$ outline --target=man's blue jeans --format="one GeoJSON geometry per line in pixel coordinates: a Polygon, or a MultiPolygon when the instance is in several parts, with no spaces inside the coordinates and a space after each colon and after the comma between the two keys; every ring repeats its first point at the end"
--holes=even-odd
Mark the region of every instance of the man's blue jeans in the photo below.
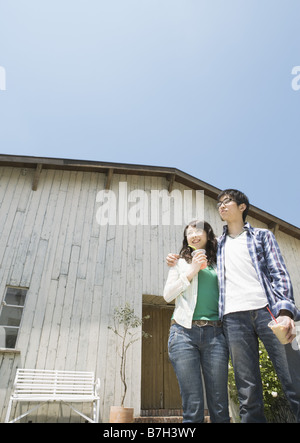
{"type": "Polygon", "coordinates": [[[270,315],[266,308],[256,310],[226,314],[223,319],[223,326],[231,357],[235,375],[235,379],[239,397],[241,421],[245,423],[266,422],[264,412],[261,376],[259,366],[258,336],[264,345],[274,366],[292,410],[296,418],[297,422],[300,422],[300,351],[295,349],[291,344],[283,345],[281,344],[268,326],[271,319],[270,315]]]}
{"type": "Polygon", "coordinates": [[[212,422],[229,422],[227,380],[228,382],[228,363],[229,355],[227,346],[222,327],[193,325],[191,329],[185,328],[178,324],[173,324],[170,329],[170,333],[168,345],[169,349],[169,357],[174,368],[179,384],[182,401],[183,411],[183,422],[188,423],[202,423],[204,420],[204,394],[201,370],[202,369],[210,418],[212,422]]]}

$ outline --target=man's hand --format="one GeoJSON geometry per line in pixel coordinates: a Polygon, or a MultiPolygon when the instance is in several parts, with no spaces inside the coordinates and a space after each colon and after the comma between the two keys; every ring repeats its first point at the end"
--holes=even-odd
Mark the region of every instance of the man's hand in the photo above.
{"type": "Polygon", "coordinates": [[[283,311],[280,311],[280,315],[279,315],[278,319],[282,318],[285,322],[285,326],[287,331],[286,334],[286,338],[289,343],[291,343],[294,339],[296,336],[295,330],[295,326],[294,322],[291,318],[290,315],[283,315],[283,311]]]}
{"type": "Polygon", "coordinates": [[[180,257],[178,254],[169,253],[167,257],[166,258],[166,262],[169,267],[172,267],[176,265],[177,261],[180,257]]]}

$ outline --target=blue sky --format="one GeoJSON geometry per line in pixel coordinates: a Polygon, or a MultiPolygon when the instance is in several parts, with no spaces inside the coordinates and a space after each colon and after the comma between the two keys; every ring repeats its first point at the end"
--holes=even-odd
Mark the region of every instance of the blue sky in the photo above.
{"type": "Polygon", "coordinates": [[[300,64],[299,0],[144,0],[0,0],[0,65],[6,71],[6,90],[0,90],[0,153],[79,159],[175,167],[219,188],[235,187],[244,191],[254,205],[298,227],[300,218],[299,178],[300,124],[300,91],[292,88],[292,69],[300,64]]]}

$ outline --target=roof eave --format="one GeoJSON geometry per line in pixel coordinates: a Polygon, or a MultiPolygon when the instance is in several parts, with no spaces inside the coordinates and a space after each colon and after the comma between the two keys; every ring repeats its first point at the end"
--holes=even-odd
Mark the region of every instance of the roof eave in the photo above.
{"type": "MultiPolygon", "coordinates": [[[[99,172],[108,174],[113,171],[114,174],[158,176],[164,177],[171,183],[175,181],[194,189],[204,190],[206,195],[216,200],[221,190],[182,171],[176,168],[119,163],[67,159],[40,157],[23,156],[0,154],[0,166],[10,166],[22,168],[36,168],[35,183],[38,179],[38,175],[42,169],[54,169],[73,170],[95,172],[99,172]]],[[[271,229],[277,229],[300,240],[300,230],[299,228],[250,204],[249,216],[253,217],[264,223],[271,229]]],[[[171,190],[171,185],[169,185],[169,190],[171,190]]]]}

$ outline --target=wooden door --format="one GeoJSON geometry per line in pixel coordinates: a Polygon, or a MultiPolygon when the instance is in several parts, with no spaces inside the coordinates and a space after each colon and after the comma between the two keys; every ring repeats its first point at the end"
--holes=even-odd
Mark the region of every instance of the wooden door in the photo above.
{"type": "Polygon", "coordinates": [[[141,409],[180,409],[182,406],[178,383],[176,376],[168,356],[168,338],[171,318],[173,310],[168,307],[155,306],[143,306],[143,316],[150,315],[150,319],[144,321],[143,331],[150,333],[152,337],[147,339],[143,339],[142,346],[142,394],[141,409]]]}

